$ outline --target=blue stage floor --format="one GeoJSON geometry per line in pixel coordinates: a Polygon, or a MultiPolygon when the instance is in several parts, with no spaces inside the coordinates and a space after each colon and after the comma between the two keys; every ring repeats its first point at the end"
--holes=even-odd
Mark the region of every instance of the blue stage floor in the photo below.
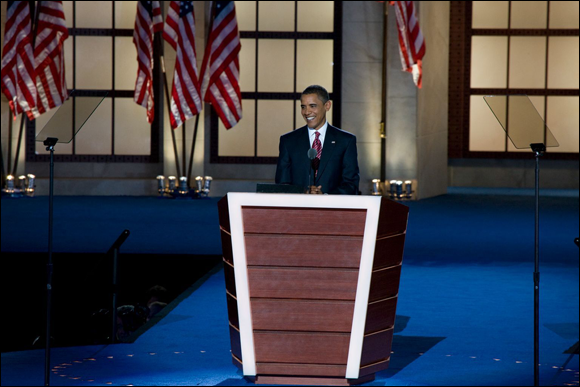
{"type": "MultiPolygon", "coordinates": [[[[412,203],[399,298],[391,367],[367,385],[533,385],[533,198],[526,196],[453,194],[412,203]]],[[[168,308],[166,316],[139,337],[135,343],[96,347],[54,349],[52,383],[58,385],[248,385],[231,361],[224,279],[219,267],[168,308]]],[[[579,356],[563,353],[579,341],[579,270],[578,249],[573,242],[579,231],[579,205],[577,197],[542,197],[540,364],[540,381],[542,385],[578,385],[579,356]]],[[[189,208],[184,222],[174,220],[168,227],[167,235],[192,227],[194,235],[206,229],[205,241],[194,236],[190,242],[171,247],[180,253],[186,248],[208,251],[219,249],[219,234],[216,229],[217,219],[201,217],[214,213],[216,201],[168,203],[152,199],[110,198],[111,203],[150,213],[157,204],[183,208],[173,210],[178,214],[189,208]]],[[[1,354],[1,385],[38,385],[43,383],[44,350],[1,354]]],[[[86,204],[90,198],[75,198],[80,211],[87,211],[86,204]]],[[[2,201],[2,225],[5,226],[5,209],[15,201],[2,201]]],[[[150,242],[136,237],[131,251],[144,248],[137,245],[150,242]]],[[[108,237],[98,237],[106,251],[108,237]]],[[[2,251],[4,251],[5,230],[2,226],[2,251]]],[[[69,199],[59,197],[62,207],[69,199]]],[[[164,231],[157,234],[159,238],[166,238],[164,231]]],[[[161,248],[169,243],[154,243],[161,248]]],[[[99,200],[91,208],[100,208],[99,200]]]]}

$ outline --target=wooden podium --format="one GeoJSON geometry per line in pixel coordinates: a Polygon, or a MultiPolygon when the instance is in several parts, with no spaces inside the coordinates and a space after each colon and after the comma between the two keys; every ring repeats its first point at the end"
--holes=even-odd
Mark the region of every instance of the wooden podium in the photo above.
{"type": "Polygon", "coordinates": [[[372,381],[376,372],[386,369],[389,365],[402,260],[409,208],[382,197],[361,196],[230,193],[218,203],[226,283],[226,290],[233,362],[243,370],[244,376],[258,384],[351,385],[372,381]]]}

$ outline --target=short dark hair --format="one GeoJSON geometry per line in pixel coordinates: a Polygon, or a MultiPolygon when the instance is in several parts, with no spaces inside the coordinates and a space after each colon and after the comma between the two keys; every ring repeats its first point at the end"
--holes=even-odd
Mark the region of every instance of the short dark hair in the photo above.
{"type": "Polygon", "coordinates": [[[324,105],[330,99],[328,91],[323,87],[319,85],[310,85],[312,86],[308,86],[302,93],[301,96],[306,95],[312,94],[316,94],[323,103],[324,105]]]}

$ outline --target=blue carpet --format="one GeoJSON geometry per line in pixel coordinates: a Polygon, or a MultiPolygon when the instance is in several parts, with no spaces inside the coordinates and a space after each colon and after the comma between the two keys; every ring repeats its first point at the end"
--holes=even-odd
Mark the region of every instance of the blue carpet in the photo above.
{"type": "MultiPolygon", "coordinates": [[[[407,203],[411,210],[399,298],[391,367],[377,374],[377,379],[367,385],[533,385],[533,198],[524,196],[486,195],[452,195],[407,203]]],[[[231,362],[223,272],[219,271],[185,294],[181,302],[176,302],[168,315],[141,336],[135,343],[100,347],[60,348],[53,350],[54,366],[53,385],[248,385],[231,362]]],[[[564,353],[579,340],[579,276],[578,249],[573,242],[579,231],[579,202],[575,197],[542,197],[540,363],[540,381],[542,385],[578,385],[579,356],[564,353]]],[[[1,385],[37,385],[43,382],[43,350],[2,354],[1,385]]],[[[208,227],[218,220],[187,217],[194,227],[208,227]]],[[[217,230],[207,230],[207,249],[216,249],[214,235],[217,230]]],[[[204,211],[208,214],[215,210],[215,202],[208,201],[208,207],[204,211]]],[[[168,225],[172,232],[181,233],[184,222],[180,226],[168,225]]],[[[5,204],[2,200],[2,222],[4,226],[5,204]]],[[[144,200],[136,208],[151,203],[144,200]]],[[[2,252],[5,235],[2,229],[2,252]]]]}

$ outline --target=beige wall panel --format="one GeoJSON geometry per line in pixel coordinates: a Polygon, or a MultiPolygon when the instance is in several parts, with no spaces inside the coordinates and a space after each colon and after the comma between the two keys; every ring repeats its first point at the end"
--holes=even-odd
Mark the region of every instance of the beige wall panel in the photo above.
{"type": "Polygon", "coordinates": [[[510,73],[509,88],[545,88],[545,79],[546,63],[545,59],[546,47],[546,37],[528,37],[512,36],[510,44],[510,73]]]}
{"type": "Polygon", "coordinates": [[[264,39],[260,39],[258,46],[258,92],[294,92],[294,40],[264,39]]]}
{"type": "Polygon", "coordinates": [[[76,87],[79,89],[111,89],[112,83],[112,42],[111,38],[107,37],[78,36],[76,39],[76,87]]]}
{"type": "Polygon", "coordinates": [[[256,79],[256,60],[255,56],[256,52],[256,39],[241,39],[242,48],[240,52],[240,87],[242,92],[254,92],[256,87],[255,83],[256,79]]]}
{"type": "Polygon", "coordinates": [[[550,1],[550,29],[579,29],[579,1],[550,1]]]}
{"type": "Polygon", "coordinates": [[[145,108],[137,104],[131,98],[115,98],[115,155],[150,155],[151,143],[151,128],[147,121],[146,112],[145,108]]]}
{"type": "Polygon", "coordinates": [[[258,104],[258,156],[263,157],[277,157],[279,153],[279,140],[280,136],[292,130],[293,122],[293,101],[260,100],[258,104]]]}
{"type": "Polygon", "coordinates": [[[295,5],[295,1],[259,1],[258,18],[258,31],[294,31],[295,5]]]}
{"type": "Polygon", "coordinates": [[[76,28],[112,28],[112,1],[76,1],[76,28]]]}
{"type": "Polygon", "coordinates": [[[475,36],[472,38],[471,77],[471,88],[505,88],[507,81],[507,37],[503,36],[475,36]]]}
{"type": "Polygon", "coordinates": [[[579,63],[580,59],[579,50],[579,38],[577,37],[549,37],[548,80],[548,87],[552,89],[558,88],[565,89],[579,89],[579,76],[580,70],[579,63]]]}
{"type": "Polygon", "coordinates": [[[511,4],[511,29],[546,28],[547,26],[547,1],[513,1],[511,4]]]}
{"type": "Polygon", "coordinates": [[[122,29],[134,29],[135,20],[137,5],[138,1],[115,1],[115,28],[122,29]]]}
{"type": "Polygon", "coordinates": [[[240,31],[256,31],[256,1],[235,1],[236,13],[236,17],[238,22],[238,26],[240,31]]]}
{"type": "Polygon", "coordinates": [[[472,22],[473,28],[508,28],[508,1],[473,1],[473,20],[472,22]]]}
{"type": "MultiPolygon", "coordinates": [[[[137,56],[137,52],[131,37],[115,37],[115,90],[134,90],[137,77],[138,67],[137,56]]],[[[172,75],[172,71],[168,70],[168,76],[172,75]]]]}
{"type": "Polygon", "coordinates": [[[548,152],[570,152],[579,153],[579,97],[557,96],[548,97],[548,115],[547,122],[548,126],[558,142],[560,146],[556,148],[548,148],[548,152]]]}
{"type": "Polygon", "coordinates": [[[73,28],[73,1],[63,1],[63,8],[65,15],[66,24],[67,28],[73,28]]]}
{"type": "Polygon", "coordinates": [[[219,147],[218,152],[219,156],[254,156],[255,126],[255,102],[252,100],[242,100],[243,112],[243,116],[236,126],[227,131],[219,119],[219,147]]]}
{"type": "Polygon", "coordinates": [[[334,32],[334,1],[298,1],[298,14],[297,31],[318,32],[334,32]]]}
{"type": "Polygon", "coordinates": [[[307,87],[314,84],[318,84],[326,88],[329,93],[333,92],[332,88],[333,82],[333,40],[298,40],[297,45],[297,68],[296,72],[297,76],[296,91],[301,92],[307,87]]]}

